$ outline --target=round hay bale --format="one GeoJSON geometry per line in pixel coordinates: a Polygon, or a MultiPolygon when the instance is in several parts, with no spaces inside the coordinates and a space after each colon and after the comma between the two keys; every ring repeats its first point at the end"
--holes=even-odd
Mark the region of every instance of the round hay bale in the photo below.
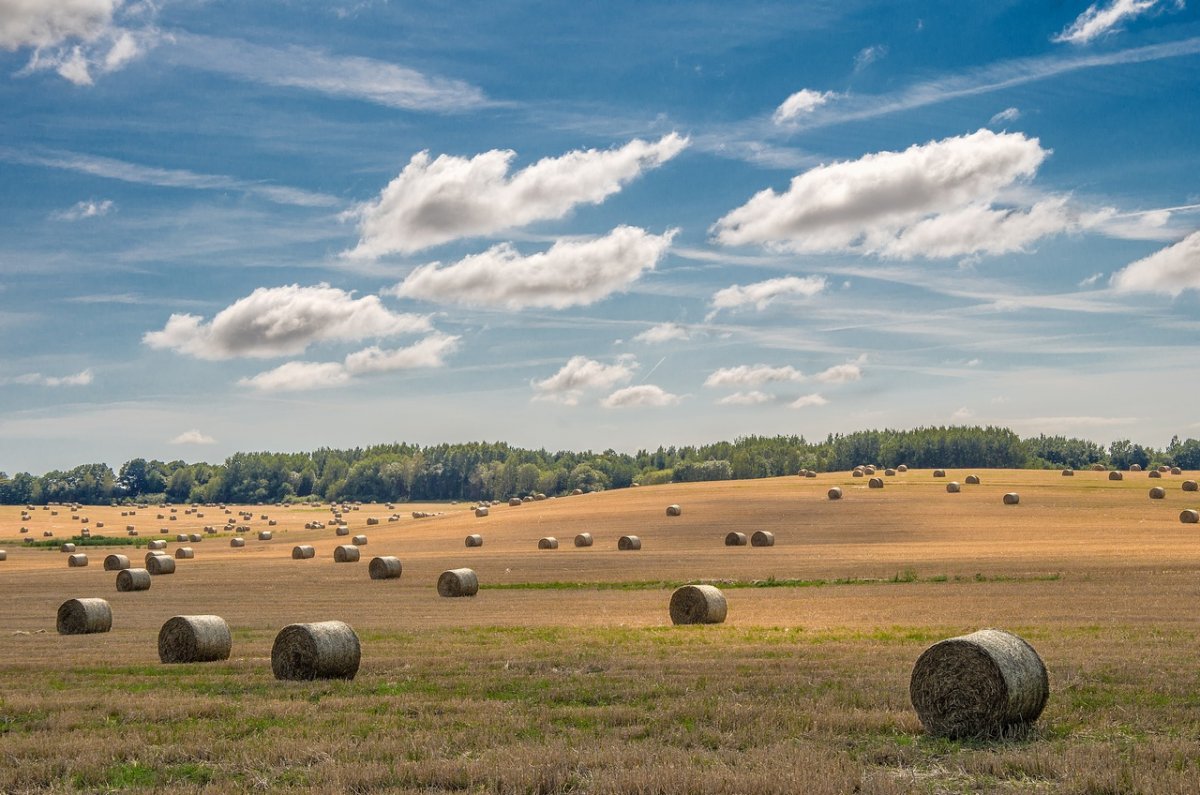
{"type": "Polygon", "coordinates": [[[156,539],[158,540],[153,540],[148,543],[147,549],[152,550],[165,550],[167,545],[166,540],[160,539],[156,539]]]}
{"type": "Polygon", "coordinates": [[[477,507],[474,511],[474,515],[478,518],[488,517],[489,513],[489,508],[480,506],[482,507],[477,507]]]}
{"type": "Polygon", "coordinates": [[[268,530],[262,530],[258,532],[258,540],[263,541],[267,541],[271,540],[273,536],[273,532],[268,530]]]}
{"type": "Polygon", "coordinates": [[[590,547],[594,545],[594,540],[591,534],[587,532],[584,532],[576,535],[574,539],[574,547],[590,547]]]}
{"type": "Polygon", "coordinates": [[[473,534],[466,536],[465,543],[465,547],[481,547],[483,544],[483,540],[481,534],[473,534]]]}
{"type": "Polygon", "coordinates": [[[0,561],[3,561],[7,559],[7,551],[3,549],[0,549],[0,561]]]}
{"type": "MultiPolygon", "coordinates": [[[[1177,466],[1170,467],[1170,474],[1174,475],[1178,475],[1182,474],[1181,468],[1177,466]]],[[[99,522],[98,525],[99,527],[99,522]]]]}
{"type": "Polygon", "coordinates": [[[1158,470],[1150,470],[1148,473],[1148,477],[1157,479],[1161,479],[1162,473],[1158,470]]]}
{"type": "Polygon", "coordinates": [[[618,538],[618,550],[623,551],[633,551],[640,550],[642,545],[639,537],[634,535],[625,535],[618,538]]]}
{"type": "Polygon", "coordinates": [[[518,497],[509,498],[508,505],[512,507],[518,507],[522,504],[522,500],[518,497]]]}
{"type": "Polygon", "coordinates": [[[161,662],[165,664],[207,662],[228,659],[231,653],[232,637],[227,623],[222,617],[214,615],[196,615],[192,616],[174,616],[163,623],[158,636],[158,651],[161,662]]]}
{"type": "Polygon", "coordinates": [[[400,578],[402,573],[402,564],[398,557],[391,556],[380,556],[372,558],[369,564],[369,577],[373,580],[396,579],[400,578]]]}
{"type": "Polygon", "coordinates": [[[105,599],[97,598],[81,598],[67,600],[58,607],[56,622],[57,632],[64,635],[101,633],[110,631],[112,626],[112,614],[111,607],[105,599]]]}
{"type": "Polygon", "coordinates": [[[188,541],[191,543],[198,543],[203,541],[203,535],[199,533],[193,533],[188,535],[188,541]]]}
{"type": "Polygon", "coordinates": [[[1181,490],[1189,492],[1197,492],[1200,486],[1195,480],[1185,480],[1181,485],[1181,490]]]}
{"type": "Polygon", "coordinates": [[[340,525],[336,527],[335,534],[338,536],[347,536],[350,534],[350,530],[348,526],[344,525],[340,525]]]}
{"type": "Polygon", "coordinates": [[[666,507],[666,516],[681,516],[681,507],[677,504],[673,504],[666,507]]]}
{"type": "Polygon", "coordinates": [[[748,538],[745,533],[733,531],[726,534],[724,541],[725,546],[746,546],[748,543],[748,538]]]}
{"type": "Polygon", "coordinates": [[[326,621],[316,623],[287,625],[277,634],[271,652],[272,670],[276,679],[295,681],[322,679],[353,679],[358,670],[361,658],[361,646],[357,635],[350,626],[340,621],[326,621]]]}
{"type": "Polygon", "coordinates": [[[806,471],[805,476],[807,478],[816,478],[818,474],[816,471],[811,470],[807,472],[806,471]]]}
{"type": "Polygon", "coordinates": [[[722,591],[711,585],[685,585],[675,590],[670,598],[669,611],[672,623],[676,625],[691,624],[713,624],[722,623],[727,615],[727,603],[722,591]]]}
{"type": "Polygon", "coordinates": [[[293,548],[292,553],[292,559],[296,560],[305,559],[311,559],[315,557],[315,548],[311,545],[298,545],[293,548]]]}
{"type": "Polygon", "coordinates": [[[892,476],[896,475],[896,470],[892,468],[887,468],[884,472],[884,476],[892,476]]]}
{"type": "Polygon", "coordinates": [[[245,542],[244,538],[240,537],[233,537],[230,541],[230,546],[233,548],[241,548],[245,546],[245,542]]]}
{"type": "Polygon", "coordinates": [[[352,545],[356,546],[360,546],[367,545],[368,541],[367,536],[363,535],[356,535],[352,540],[352,545]]]}
{"type": "Polygon", "coordinates": [[[841,488],[836,486],[828,489],[827,495],[829,500],[839,500],[843,497],[843,493],[841,488]]]}
{"type": "Polygon", "coordinates": [[[1166,495],[1166,490],[1162,487],[1156,486],[1149,489],[1149,499],[1164,499],[1166,495]]]}
{"type": "Polygon", "coordinates": [[[73,568],[76,567],[86,567],[88,564],[88,558],[86,554],[81,553],[70,554],[68,558],[68,566],[73,568]]]}
{"type": "Polygon", "coordinates": [[[863,470],[858,469],[852,470],[852,476],[856,478],[860,478],[864,476],[863,470]]]}
{"type": "Polygon", "coordinates": [[[775,545],[775,537],[772,532],[759,530],[754,532],[750,539],[751,546],[758,547],[770,547],[775,545]]]}
{"type": "Polygon", "coordinates": [[[153,557],[160,556],[168,556],[166,552],[160,551],[149,551],[144,556],[144,562],[148,563],[153,557]]]}
{"type": "Polygon", "coordinates": [[[174,559],[194,559],[195,555],[194,550],[190,547],[179,547],[175,552],[174,559]]]}
{"type": "Polygon", "coordinates": [[[969,475],[965,478],[965,483],[969,485],[980,485],[980,480],[979,476],[973,474],[969,475]]]}
{"type": "Polygon", "coordinates": [[[118,592],[140,591],[149,590],[151,583],[151,576],[148,570],[144,568],[128,568],[118,572],[116,580],[116,588],[118,592]]]}
{"type": "Polygon", "coordinates": [[[872,477],[868,483],[869,488],[874,489],[880,489],[884,488],[884,482],[882,478],[876,477],[872,477]]]}
{"type": "Polygon", "coordinates": [[[1062,476],[1068,476],[1066,477],[1074,476],[1075,472],[1071,469],[1064,469],[1060,472],[1062,476]]]}
{"type": "Polygon", "coordinates": [[[908,466],[905,464],[901,464],[896,468],[898,472],[904,473],[908,471],[908,466]]]}
{"type": "Polygon", "coordinates": [[[60,545],[60,552],[69,554],[75,552],[76,548],[74,543],[67,542],[60,545]]]}
{"type": "Polygon", "coordinates": [[[956,481],[951,481],[946,484],[946,491],[949,493],[960,493],[961,489],[960,484],[956,481]]]}
{"type": "Polygon", "coordinates": [[[1181,523],[1200,523],[1200,511],[1192,509],[1186,509],[1181,512],[1179,519],[1180,518],[1181,523]]]}
{"type": "Polygon", "coordinates": [[[559,549],[559,544],[557,538],[553,537],[543,537],[538,542],[538,549],[542,550],[559,549]]]}
{"type": "Polygon", "coordinates": [[[1102,464],[1096,463],[1091,466],[1092,471],[1103,471],[1107,468],[1102,464]]]}
{"type": "Polygon", "coordinates": [[[876,468],[872,465],[864,466],[863,470],[866,475],[874,475],[876,472],[876,468]]]}
{"type": "Polygon", "coordinates": [[[1006,493],[1003,497],[1003,504],[1008,505],[1014,505],[1019,504],[1019,496],[1016,492],[1006,493]]]}
{"type": "Polygon", "coordinates": [[[437,593],[443,597],[462,597],[475,596],[478,592],[479,586],[477,574],[471,569],[467,568],[461,568],[443,571],[437,581],[437,593]]]}
{"type": "Polygon", "coordinates": [[[189,540],[189,535],[185,533],[183,534],[177,534],[174,540],[178,543],[187,543],[189,540]]]}
{"type": "Polygon", "coordinates": [[[1137,464],[1133,464],[1129,466],[1129,472],[1138,472],[1142,471],[1141,465],[1137,464]]]}
{"type": "Polygon", "coordinates": [[[1114,471],[1109,472],[1108,479],[1111,481],[1119,481],[1123,480],[1123,473],[1114,470],[1114,471]]]}
{"type": "Polygon", "coordinates": [[[935,469],[933,472],[933,477],[938,478],[946,477],[946,472],[942,469],[935,469]]]}
{"type": "Polygon", "coordinates": [[[910,682],[910,698],[921,722],[929,734],[951,738],[981,738],[1002,736],[1011,727],[1032,723],[1039,717],[1049,698],[1049,683],[1046,668],[1035,650],[1021,638],[1004,630],[985,629],[966,635],[941,641],[928,648],[915,663],[910,682]]]}
{"type": "Polygon", "coordinates": [[[174,574],[176,570],[175,560],[167,555],[156,555],[146,561],[146,569],[153,576],[174,574]]]}
{"type": "Polygon", "coordinates": [[[334,548],[334,561],[339,563],[356,562],[360,561],[360,551],[356,545],[339,545],[334,548]]]}

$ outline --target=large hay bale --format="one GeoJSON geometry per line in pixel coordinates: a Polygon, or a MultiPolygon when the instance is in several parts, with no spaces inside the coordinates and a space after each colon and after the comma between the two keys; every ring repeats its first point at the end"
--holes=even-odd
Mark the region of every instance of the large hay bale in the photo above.
{"type": "Polygon", "coordinates": [[[76,567],[86,567],[88,564],[88,558],[86,554],[82,553],[76,553],[68,556],[68,566],[73,568],[76,567]]]}
{"type": "Polygon", "coordinates": [[[257,536],[258,540],[263,541],[267,541],[271,540],[273,536],[273,532],[268,530],[260,530],[257,536]]]}
{"type": "Polygon", "coordinates": [[[961,489],[960,484],[956,481],[951,481],[946,484],[946,491],[949,493],[960,493],[961,489]]]}
{"type": "Polygon", "coordinates": [[[477,518],[481,518],[489,516],[489,508],[481,506],[474,509],[474,514],[477,518]]]}
{"type": "Polygon", "coordinates": [[[315,556],[315,548],[311,545],[299,545],[292,548],[292,559],[296,560],[309,559],[313,559],[315,556]]]}
{"type": "Polygon", "coordinates": [[[146,569],[153,576],[174,574],[176,570],[175,560],[167,555],[155,555],[146,562],[146,569]]]}
{"type": "Polygon", "coordinates": [[[1147,473],[1149,478],[1161,479],[1162,473],[1158,470],[1151,470],[1147,473]]]}
{"type": "Polygon", "coordinates": [[[175,552],[174,559],[194,559],[195,555],[194,550],[190,547],[179,547],[175,552]]]}
{"type": "Polygon", "coordinates": [[[372,558],[369,564],[369,576],[371,580],[397,579],[401,577],[402,571],[402,564],[399,558],[392,556],[380,556],[372,558]]]}
{"type": "Polygon", "coordinates": [[[1123,473],[1114,470],[1114,471],[1109,472],[1108,479],[1111,481],[1119,481],[1123,480],[1123,473]]]}
{"type": "Polygon", "coordinates": [[[193,533],[188,535],[188,541],[191,543],[199,543],[203,541],[203,535],[199,533],[193,533]]]}
{"type": "Polygon", "coordinates": [[[7,559],[7,551],[3,549],[0,549],[0,561],[3,561],[7,559]]]}
{"type": "Polygon", "coordinates": [[[189,534],[184,533],[182,534],[177,534],[175,537],[175,541],[178,543],[188,543],[189,539],[189,534]]]}
{"type": "Polygon", "coordinates": [[[839,500],[843,497],[843,493],[841,488],[836,486],[830,488],[827,493],[828,500],[839,500]]]}
{"type": "Polygon", "coordinates": [[[335,530],[335,536],[348,536],[350,533],[350,528],[345,525],[338,525],[335,530]]]}
{"type": "Polygon", "coordinates": [[[809,470],[805,474],[805,478],[816,478],[818,474],[816,471],[809,470]]]}
{"type": "Polygon", "coordinates": [[[1015,505],[1019,504],[1019,496],[1016,492],[1006,493],[1003,497],[1003,504],[1008,505],[1015,505]]]}
{"type": "Polygon", "coordinates": [[[972,474],[965,477],[965,483],[969,485],[980,485],[980,480],[979,476],[972,474]]]}
{"type": "Polygon", "coordinates": [[[876,467],[872,465],[868,465],[863,468],[864,473],[869,476],[876,474],[876,467]]]}
{"type": "Polygon", "coordinates": [[[230,541],[230,546],[233,548],[241,548],[245,546],[245,542],[244,538],[240,537],[233,537],[230,541]]]}
{"type": "Polygon", "coordinates": [[[727,533],[724,539],[725,546],[746,546],[748,543],[748,536],[742,532],[732,531],[727,533]]]}
{"type": "Polygon", "coordinates": [[[1179,519],[1180,518],[1181,523],[1200,523],[1200,511],[1192,509],[1186,509],[1181,512],[1179,519]]]}
{"type": "Polygon", "coordinates": [[[1141,465],[1137,464],[1133,464],[1129,466],[1129,472],[1138,472],[1142,471],[1141,465]]]}
{"type": "Polygon", "coordinates": [[[884,482],[882,478],[876,477],[871,477],[868,483],[869,488],[874,489],[880,489],[884,488],[884,482]]]}
{"type": "Polygon", "coordinates": [[[360,549],[356,546],[352,544],[350,545],[339,545],[334,548],[334,561],[339,563],[356,562],[360,561],[360,549]]]}
{"type": "Polygon", "coordinates": [[[167,545],[166,540],[161,539],[157,539],[149,542],[146,549],[153,550],[165,550],[167,545]]]}
{"type": "Polygon", "coordinates": [[[1106,467],[1100,463],[1096,463],[1091,466],[1092,471],[1104,471],[1106,467]]]}
{"type": "Polygon", "coordinates": [[[76,544],[69,542],[67,542],[60,545],[60,552],[68,554],[76,552],[76,544]]]}
{"type": "Polygon", "coordinates": [[[1039,717],[1049,697],[1049,683],[1046,668],[1035,650],[1021,638],[1004,630],[984,629],[970,634],[941,641],[928,648],[916,662],[910,679],[910,698],[921,722],[929,734],[952,738],[981,738],[1001,736],[1013,727],[1031,723],[1039,717]]]}
{"type": "Polygon", "coordinates": [[[165,664],[207,662],[228,659],[231,653],[232,637],[227,623],[222,617],[214,615],[173,616],[163,624],[158,635],[158,651],[161,662],[165,664]]]}
{"type": "Polygon", "coordinates": [[[584,532],[576,535],[574,539],[574,547],[590,547],[594,545],[594,540],[591,534],[587,532],[584,532]]]}
{"type": "Polygon", "coordinates": [[[1181,485],[1181,490],[1189,492],[1197,492],[1200,486],[1195,480],[1185,480],[1181,485]]]}
{"type": "Polygon", "coordinates": [[[483,540],[481,534],[472,534],[465,537],[465,547],[481,547],[483,544],[483,540]]]}
{"type": "Polygon", "coordinates": [[[754,532],[751,536],[750,540],[751,546],[758,547],[770,547],[775,545],[775,537],[772,532],[759,530],[754,532]]]}
{"type": "Polygon", "coordinates": [[[147,563],[154,557],[159,556],[168,556],[166,552],[156,550],[148,552],[144,555],[144,562],[147,563]]]}
{"type": "Polygon", "coordinates": [[[1166,495],[1166,490],[1162,487],[1156,486],[1149,489],[1149,499],[1164,499],[1166,495]]]}
{"type": "Polygon", "coordinates": [[[372,526],[379,525],[380,521],[377,517],[368,517],[366,521],[366,526],[372,526]]]}
{"type": "Polygon", "coordinates": [[[852,476],[856,478],[864,477],[864,473],[863,470],[855,468],[852,472],[852,476]]]}
{"type": "Polygon", "coordinates": [[[315,623],[287,625],[277,634],[271,652],[272,670],[275,677],[280,680],[353,679],[357,672],[361,661],[361,647],[357,635],[350,626],[340,621],[327,621],[315,623]]]}
{"type": "Polygon", "coordinates": [[[618,538],[618,550],[623,551],[633,551],[640,550],[642,545],[639,537],[635,535],[625,535],[618,538]]]}
{"type": "Polygon", "coordinates": [[[466,597],[475,596],[478,592],[479,586],[477,574],[471,569],[467,568],[460,568],[443,571],[437,581],[437,593],[443,597],[466,597]]]}
{"type": "Polygon", "coordinates": [[[367,536],[363,535],[356,535],[352,540],[352,545],[356,546],[360,546],[367,545],[368,541],[367,536]]]}
{"type": "Polygon", "coordinates": [[[722,623],[727,615],[727,603],[722,591],[711,585],[686,585],[674,590],[669,603],[669,612],[673,624],[713,624],[722,623]]]}
{"type": "Polygon", "coordinates": [[[932,474],[933,477],[938,478],[946,477],[946,472],[942,469],[935,469],[932,474]]]}
{"type": "Polygon", "coordinates": [[[673,504],[666,507],[666,516],[681,516],[681,507],[677,504],[673,504]]]}
{"type": "Polygon", "coordinates": [[[1061,471],[1061,475],[1070,477],[1075,475],[1073,470],[1068,468],[1061,471]]]}
{"type": "Polygon", "coordinates": [[[1171,466],[1169,472],[1173,475],[1178,475],[1182,474],[1181,468],[1177,466],[1171,466]]]}
{"type": "Polygon", "coordinates": [[[901,473],[904,473],[908,471],[908,466],[905,464],[901,464],[896,467],[897,471],[901,473]]]}
{"type": "Polygon", "coordinates": [[[538,549],[541,550],[558,549],[560,545],[556,537],[543,537],[538,542],[538,549]]]}
{"type": "Polygon", "coordinates": [[[888,468],[884,470],[884,476],[892,476],[896,475],[896,470],[892,468],[888,468]]]}
{"type": "Polygon", "coordinates": [[[110,631],[112,624],[112,611],[108,602],[100,598],[80,598],[67,600],[58,607],[56,622],[57,632],[64,635],[101,633],[110,631]]]}
{"type": "Polygon", "coordinates": [[[151,576],[148,570],[144,568],[128,568],[118,572],[116,579],[116,588],[118,592],[140,591],[149,590],[151,583],[151,576]]]}
{"type": "Polygon", "coordinates": [[[509,499],[508,504],[511,507],[518,507],[523,504],[521,498],[517,497],[514,497],[509,499]]]}

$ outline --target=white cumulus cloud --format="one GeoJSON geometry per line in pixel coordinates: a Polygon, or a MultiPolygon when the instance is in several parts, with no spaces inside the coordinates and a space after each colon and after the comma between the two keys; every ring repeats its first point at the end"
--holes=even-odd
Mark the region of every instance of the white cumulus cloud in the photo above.
{"type": "Polygon", "coordinates": [[[13,380],[17,383],[25,385],[56,387],[87,386],[94,381],[93,371],[89,368],[78,373],[65,376],[49,376],[38,373],[29,373],[17,376],[13,380]]]}
{"type": "Polygon", "coordinates": [[[1158,0],[1113,0],[1106,5],[1098,3],[1091,5],[1061,32],[1051,39],[1055,42],[1082,45],[1119,29],[1123,23],[1148,13],[1164,5],[1158,0]]]}
{"type": "Polygon", "coordinates": [[[509,170],[516,153],[510,150],[490,150],[469,159],[444,154],[432,159],[427,151],[417,154],[376,200],[359,205],[347,215],[359,219],[359,244],[344,255],[353,258],[374,258],[393,253],[410,253],[461,238],[482,236],[525,226],[536,221],[562,218],[579,204],[598,204],[644,172],[672,159],[688,145],[688,140],[672,132],[654,143],[636,139],[619,148],[607,150],[579,150],[544,159],[510,175],[509,170]]]}
{"type": "Polygon", "coordinates": [[[1149,292],[1178,296],[1185,290],[1200,290],[1200,231],[1192,233],[1179,242],[1132,263],[1111,276],[1111,286],[1121,292],[1149,292]]]}
{"type": "Polygon", "coordinates": [[[183,432],[170,440],[170,444],[182,444],[205,445],[215,444],[216,440],[212,436],[206,435],[197,429],[194,429],[183,432]]]}
{"type": "Polygon", "coordinates": [[[106,73],[116,71],[140,55],[158,39],[158,33],[148,25],[135,29],[123,27],[124,22],[133,22],[139,16],[152,16],[155,11],[153,4],[136,3],[126,6],[122,0],[0,0],[0,49],[12,51],[28,47],[33,48],[33,53],[22,73],[52,70],[68,81],[81,86],[93,84],[93,71],[106,73]]]}
{"type": "Polygon", "coordinates": [[[577,405],[586,390],[608,389],[630,380],[638,366],[634,357],[626,355],[619,358],[616,363],[607,365],[584,356],[574,356],[552,376],[539,381],[533,381],[531,385],[535,391],[534,400],[559,402],[569,405],[577,405]]]}
{"type": "Polygon", "coordinates": [[[770,402],[775,399],[770,395],[757,390],[753,390],[746,392],[739,391],[720,399],[715,403],[718,405],[758,405],[770,402]]]}
{"type": "Polygon", "coordinates": [[[355,341],[429,331],[428,317],[393,312],[384,307],[377,296],[354,298],[352,294],[323,283],[316,286],[304,287],[297,284],[273,288],[260,288],[216,314],[210,323],[193,314],[172,314],[163,329],[143,334],[143,342],[154,349],[170,349],[202,359],[215,360],[239,357],[264,358],[300,354],[311,344],[324,341],[355,341]]]}
{"type": "Polygon", "coordinates": [[[796,297],[809,298],[823,291],[827,285],[826,278],[815,276],[801,277],[787,276],[745,285],[734,285],[717,291],[713,296],[711,303],[714,310],[733,309],[752,304],[758,311],[763,311],[772,303],[780,298],[796,297]]]}
{"type": "Polygon", "coordinates": [[[706,379],[703,386],[711,388],[729,388],[754,387],[773,382],[799,382],[804,380],[804,374],[790,366],[773,367],[765,364],[755,364],[716,369],[706,379]]]}
{"type": "Polygon", "coordinates": [[[417,268],[402,282],[386,292],[394,295],[437,302],[510,308],[545,307],[558,309],[594,303],[628,286],[645,271],[653,269],[669,247],[676,229],[657,236],[635,227],[620,226],[604,237],[580,240],[576,239],[560,240],[547,251],[523,257],[511,244],[501,244],[448,265],[435,262],[417,268]]]}
{"type": "Polygon", "coordinates": [[[773,115],[773,120],[776,125],[783,124],[804,114],[809,113],[838,96],[834,91],[819,92],[809,89],[803,89],[789,96],[775,111],[773,115]]]}
{"type": "Polygon", "coordinates": [[[665,322],[654,326],[634,336],[632,341],[648,344],[659,344],[674,340],[690,340],[690,333],[688,329],[675,323],[665,322]]]}
{"type": "Polygon", "coordinates": [[[1076,228],[1080,219],[1066,208],[1066,199],[1052,197],[1025,208],[996,205],[1001,192],[1033,177],[1048,153],[1037,140],[1018,133],[998,133],[983,128],[974,133],[913,146],[904,151],[867,154],[857,160],[816,167],[793,178],[786,192],[765,189],[719,220],[712,228],[717,241],[726,245],[758,244],[785,251],[806,253],[837,252],[908,258],[916,256],[947,257],[1018,250],[1045,235],[1076,228]]]}
{"type": "Polygon", "coordinates": [[[862,364],[866,361],[864,356],[854,361],[832,366],[814,376],[815,380],[825,383],[837,384],[861,380],[862,376],[862,364]]]}
{"type": "Polygon", "coordinates": [[[52,217],[57,220],[73,221],[105,216],[115,207],[114,202],[110,200],[88,200],[78,202],[68,209],[55,213],[52,217]]]}
{"type": "Polygon", "coordinates": [[[384,349],[374,346],[347,355],[343,362],[314,362],[292,361],[273,369],[239,381],[240,385],[264,392],[283,391],[306,391],[344,386],[353,382],[360,376],[419,368],[436,368],[444,366],[446,356],[457,349],[460,337],[438,333],[407,347],[398,349],[384,349]]]}
{"type": "Polygon", "coordinates": [[[643,384],[624,388],[617,390],[605,398],[601,403],[602,407],[609,408],[664,407],[676,405],[681,401],[681,397],[670,393],[655,385],[643,384]]]}
{"type": "Polygon", "coordinates": [[[829,401],[819,394],[813,393],[798,398],[789,404],[789,407],[795,409],[801,409],[826,405],[829,401]]]}

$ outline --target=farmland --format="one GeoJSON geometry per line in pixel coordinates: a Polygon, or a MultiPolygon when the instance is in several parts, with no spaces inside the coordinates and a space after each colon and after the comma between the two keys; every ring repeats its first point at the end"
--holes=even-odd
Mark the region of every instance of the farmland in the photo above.
{"type": "Polygon", "coordinates": [[[0,792],[195,791],[737,792],[1191,792],[1200,789],[1200,672],[1195,663],[1200,557],[1196,526],[1179,523],[1180,509],[1200,507],[1200,497],[1180,490],[1183,476],[1130,473],[1116,483],[1100,472],[977,470],[982,482],[950,495],[944,486],[970,473],[913,471],[887,477],[881,490],[845,474],[646,487],[494,507],[480,519],[464,504],[362,505],[343,514],[352,535],[366,534],[361,563],[333,563],[336,537],[328,506],[255,506],[143,508],[83,507],[93,532],[129,542],[124,527],[196,551],[145,593],[117,593],[101,563],[109,551],[140,561],[144,546],[84,547],[90,565],[70,570],[57,547],[30,547],[21,536],[66,542],[82,528],[66,506],[0,512],[0,584],[0,792]],[[1002,742],[950,742],[925,736],[908,702],[908,678],[917,655],[932,642],[987,626],[1009,628],[1034,644],[1050,671],[1051,701],[1032,733],[1002,742]],[[278,682],[271,676],[270,649],[275,633],[288,623],[329,619],[349,622],[362,641],[362,666],[354,681],[278,682]],[[171,615],[221,614],[233,630],[233,654],[226,662],[167,666],[157,662],[157,630],[171,615]],[[675,585],[700,581],[719,584],[728,599],[729,618],[719,626],[671,627],[666,604],[675,585]],[[102,596],[113,605],[113,630],[100,635],[58,636],[54,612],[67,597],[102,596]],[[442,570],[464,566],[476,570],[482,590],[472,599],[440,599],[433,586],[442,570]],[[386,553],[404,561],[400,580],[368,580],[367,560],[386,553]],[[772,531],[774,547],[724,547],[726,532],[772,531]],[[203,534],[230,516],[244,527],[245,548],[231,548],[230,533],[203,534]],[[639,535],[641,551],[617,551],[617,538],[639,535]],[[291,560],[296,544],[314,545],[315,559],[291,560]],[[595,547],[575,549],[571,540],[582,531],[595,536],[595,547]],[[203,542],[176,544],[177,533],[202,533],[203,542]],[[537,550],[544,536],[557,537],[560,549],[537,550]],[[481,548],[464,548],[469,532],[483,535],[481,548]],[[1153,484],[1166,488],[1165,500],[1147,498],[1153,484]],[[1006,492],[1019,492],[1019,505],[1001,504],[1006,492]],[[413,510],[442,514],[414,520],[413,510]],[[836,484],[844,499],[825,498],[836,484]]]}

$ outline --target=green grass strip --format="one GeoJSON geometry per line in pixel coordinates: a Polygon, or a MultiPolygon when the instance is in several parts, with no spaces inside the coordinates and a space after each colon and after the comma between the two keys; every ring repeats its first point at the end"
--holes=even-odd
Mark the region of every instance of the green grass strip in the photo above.
{"type": "Polygon", "coordinates": [[[1003,583],[1059,581],[1062,577],[1061,573],[1021,576],[976,574],[972,576],[956,576],[937,575],[922,578],[909,569],[888,578],[847,578],[827,579],[769,578],[752,580],[733,580],[711,579],[676,581],[663,580],[612,582],[566,582],[562,581],[505,583],[481,585],[481,590],[586,590],[609,591],[672,590],[686,584],[705,583],[728,589],[749,588],[810,588],[834,586],[854,586],[923,583],[1003,583]]]}

